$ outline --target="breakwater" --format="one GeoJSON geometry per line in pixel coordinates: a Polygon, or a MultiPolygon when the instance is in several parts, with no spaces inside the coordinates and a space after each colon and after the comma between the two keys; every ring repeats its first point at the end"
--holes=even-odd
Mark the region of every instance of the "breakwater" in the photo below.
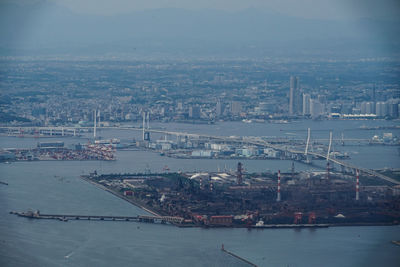
{"type": "Polygon", "coordinates": [[[242,257],[236,254],[225,249],[223,244],[222,243],[221,251],[230,255],[233,257],[234,257],[247,264],[254,267],[258,267],[257,265],[242,257]]]}

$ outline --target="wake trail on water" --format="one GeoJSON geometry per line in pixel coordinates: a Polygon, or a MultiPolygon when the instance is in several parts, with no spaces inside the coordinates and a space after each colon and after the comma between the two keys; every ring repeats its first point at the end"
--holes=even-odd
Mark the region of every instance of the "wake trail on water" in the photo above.
{"type": "Polygon", "coordinates": [[[63,257],[67,259],[74,254],[73,250],[72,252],[71,252],[68,254],[63,257]]]}

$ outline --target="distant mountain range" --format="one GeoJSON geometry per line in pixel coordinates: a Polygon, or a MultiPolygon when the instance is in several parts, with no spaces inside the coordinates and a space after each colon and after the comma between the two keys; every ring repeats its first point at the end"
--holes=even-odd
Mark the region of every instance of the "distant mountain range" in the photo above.
{"type": "Polygon", "coordinates": [[[4,55],[21,54],[73,54],[80,55],[91,54],[130,53],[139,55],[152,54],[167,54],[223,56],[281,56],[306,55],[345,56],[351,55],[360,56],[391,56],[398,54],[400,45],[400,21],[366,20],[337,21],[304,19],[253,9],[249,9],[234,13],[212,10],[154,9],[123,15],[108,16],[76,14],[66,8],[40,1],[22,4],[8,3],[0,3],[0,53],[4,55]]]}

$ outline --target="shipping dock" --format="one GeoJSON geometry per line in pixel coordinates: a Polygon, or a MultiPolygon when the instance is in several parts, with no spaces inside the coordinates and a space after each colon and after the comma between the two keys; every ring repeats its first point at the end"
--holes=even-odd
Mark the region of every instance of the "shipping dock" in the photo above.
{"type": "MultiPolygon", "coordinates": [[[[173,216],[154,216],[148,215],[126,216],[100,215],[86,215],[64,214],[43,214],[38,211],[31,211],[23,212],[11,211],[10,213],[18,216],[27,218],[31,219],[35,219],[56,220],[66,222],[70,220],[97,221],[118,221],[135,222],[150,223],[171,224],[180,227],[198,227],[198,225],[193,224],[185,220],[181,217],[173,216]]],[[[314,228],[329,227],[329,225],[327,224],[274,224],[276,225],[252,226],[247,228],[271,229],[294,228],[314,228]]]]}
{"type": "Polygon", "coordinates": [[[115,154],[115,147],[109,145],[98,143],[77,144],[70,147],[65,147],[64,142],[58,141],[53,142],[39,142],[36,148],[10,148],[4,149],[3,156],[6,159],[10,161],[28,161],[59,160],[100,160],[111,161],[116,159],[115,154]]]}

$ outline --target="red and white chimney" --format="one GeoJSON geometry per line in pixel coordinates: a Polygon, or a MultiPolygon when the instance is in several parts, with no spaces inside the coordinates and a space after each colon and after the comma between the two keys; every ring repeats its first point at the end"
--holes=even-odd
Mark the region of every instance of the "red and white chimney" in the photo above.
{"type": "Polygon", "coordinates": [[[359,199],[359,171],[357,168],[356,173],[356,201],[360,200],[359,199]]]}
{"type": "Polygon", "coordinates": [[[277,197],[277,202],[281,201],[281,191],[280,193],[281,187],[281,183],[280,185],[281,179],[280,170],[278,170],[278,182],[277,197]]]}

